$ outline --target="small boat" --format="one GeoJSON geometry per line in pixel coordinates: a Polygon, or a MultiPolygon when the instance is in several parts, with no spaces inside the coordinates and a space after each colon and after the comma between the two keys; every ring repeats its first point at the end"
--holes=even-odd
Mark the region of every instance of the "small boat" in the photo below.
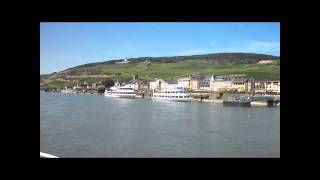
{"type": "Polygon", "coordinates": [[[249,97],[239,97],[241,98],[237,98],[230,100],[224,100],[223,103],[224,105],[239,106],[251,106],[251,98],[249,97]]]}

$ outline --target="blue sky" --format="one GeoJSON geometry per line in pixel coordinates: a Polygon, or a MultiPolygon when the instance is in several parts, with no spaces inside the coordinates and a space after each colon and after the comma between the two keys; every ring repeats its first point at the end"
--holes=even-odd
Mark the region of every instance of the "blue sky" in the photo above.
{"type": "Polygon", "coordinates": [[[160,56],[169,56],[190,55],[225,52],[239,52],[260,53],[280,56],[280,23],[239,23],[171,23],[40,23],[40,74],[46,74],[83,64],[116,59],[151,56],[155,57],[160,56]]]}

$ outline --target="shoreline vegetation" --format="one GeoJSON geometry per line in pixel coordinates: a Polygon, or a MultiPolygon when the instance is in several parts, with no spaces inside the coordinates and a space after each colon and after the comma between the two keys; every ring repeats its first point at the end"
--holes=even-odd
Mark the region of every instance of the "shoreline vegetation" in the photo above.
{"type": "MultiPolygon", "coordinates": [[[[149,83],[153,82],[160,79],[167,83],[176,84],[179,79],[196,76],[209,77],[240,75],[246,75],[249,79],[245,81],[247,88],[252,86],[248,84],[256,82],[266,80],[275,82],[280,85],[280,56],[275,56],[262,54],[246,53],[216,53],[214,54],[184,56],[164,57],[147,57],[113,60],[101,62],[86,64],[70,68],[62,71],[49,74],[40,75],[40,91],[47,91],[58,92],[64,89],[69,89],[77,93],[92,94],[97,94],[102,93],[116,82],[123,84],[134,84],[139,83],[139,89],[136,89],[139,94],[144,93],[144,97],[148,98],[152,91],[149,83]]],[[[200,97],[198,92],[190,91],[195,102],[216,103],[222,103],[224,99],[237,97],[245,95],[245,93],[235,92],[231,93],[227,92],[220,93],[220,97],[215,97],[220,92],[200,92],[200,97]]],[[[253,97],[254,93],[248,95],[253,97]]],[[[199,80],[199,84],[203,80],[199,80]]]]}
{"type": "MultiPolygon", "coordinates": [[[[243,96],[249,96],[254,97],[250,94],[235,93],[237,94],[232,93],[234,94],[224,94],[222,98],[219,99],[212,96],[207,97],[209,98],[204,98],[196,97],[198,98],[193,98],[191,102],[194,103],[200,103],[219,104],[223,104],[223,101],[227,99],[232,98],[243,96]]],[[[251,107],[264,107],[268,106],[268,103],[264,101],[254,101],[252,102],[251,103],[251,107]]],[[[104,93],[87,93],[78,92],[72,94],[80,94],[91,95],[95,95],[104,96],[104,93]]],[[[149,95],[145,95],[142,99],[146,99],[151,100],[151,98],[149,95]]],[[[50,91],[44,92],[46,91],[41,91],[39,92],[52,93],[62,93],[60,92],[56,92],[50,91]]],[[[263,96],[263,94],[256,94],[259,96],[263,96]]],[[[275,105],[275,107],[280,107],[280,105],[275,105]]],[[[276,96],[281,96],[279,95],[275,95],[276,96]]],[[[275,96],[273,95],[271,95],[271,96],[275,96]]],[[[62,94],[64,94],[63,92],[62,94]]],[[[138,99],[140,99],[139,97],[138,99]]]]}
{"type": "Polygon", "coordinates": [[[163,57],[147,57],[112,60],[101,62],[86,64],[74,67],[58,72],[40,75],[40,86],[53,88],[69,86],[70,87],[75,86],[77,83],[85,81],[89,83],[93,83],[110,79],[114,81],[126,82],[130,81],[131,77],[135,74],[139,76],[139,80],[146,82],[159,78],[168,81],[176,80],[191,74],[212,75],[246,74],[251,77],[257,79],[263,79],[267,78],[274,79],[280,79],[280,57],[262,54],[246,53],[218,53],[214,54],[199,55],[185,56],[163,57]]]}

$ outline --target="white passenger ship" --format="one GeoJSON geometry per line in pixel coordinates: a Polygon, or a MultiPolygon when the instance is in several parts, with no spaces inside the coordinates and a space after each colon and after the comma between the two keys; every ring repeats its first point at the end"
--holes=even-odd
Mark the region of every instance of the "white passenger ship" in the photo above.
{"type": "Polygon", "coordinates": [[[65,88],[62,90],[61,89],[61,93],[73,93],[74,94],[76,92],[71,89],[65,88]]]}
{"type": "Polygon", "coordinates": [[[166,100],[170,101],[185,102],[189,102],[193,99],[192,98],[188,92],[182,87],[176,87],[172,89],[164,89],[159,92],[157,92],[153,93],[152,98],[154,100],[166,100]]]}
{"type": "Polygon", "coordinates": [[[117,83],[116,85],[110,88],[110,90],[106,90],[104,94],[104,96],[109,97],[128,98],[134,98],[136,97],[136,93],[135,93],[134,89],[128,86],[121,86],[117,83]]]}

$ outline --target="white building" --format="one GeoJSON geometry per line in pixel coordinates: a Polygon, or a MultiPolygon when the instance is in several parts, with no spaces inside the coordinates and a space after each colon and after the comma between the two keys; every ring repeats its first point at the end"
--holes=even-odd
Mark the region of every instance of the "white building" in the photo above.
{"type": "Polygon", "coordinates": [[[139,91],[140,85],[140,81],[136,79],[134,79],[130,80],[130,81],[127,85],[128,87],[132,88],[137,91],[138,89],[139,91]]]}
{"type": "Polygon", "coordinates": [[[129,63],[131,62],[126,59],[128,58],[125,58],[124,61],[118,62],[115,63],[124,64],[129,63]]]}
{"type": "Polygon", "coordinates": [[[210,87],[209,89],[213,91],[218,91],[227,90],[231,88],[232,86],[232,82],[227,77],[223,76],[215,76],[217,77],[212,76],[210,80],[210,87]]]}
{"type": "Polygon", "coordinates": [[[201,89],[199,90],[210,90],[210,86],[211,78],[213,77],[206,77],[202,79],[201,79],[199,88],[201,89]]]}
{"type": "Polygon", "coordinates": [[[187,89],[190,89],[190,84],[191,78],[189,77],[185,77],[187,78],[181,78],[177,80],[179,86],[187,89]]]}
{"type": "Polygon", "coordinates": [[[170,89],[170,90],[182,87],[183,86],[181,86],[176,82],[178,81],[169,81],[171,82],[166,82],[168,83],[164,85],[166,85],[166,89],[170,89]]]}
{"type": "Polygon", "coordinates": [[[161,79],[157,79],[157,80],[149,82],[149,89],[152,90],[156,90],[163,89],[167,88],[168,84],[168,83],[161,79]]]}
{"type": "Polygon", "coordinates": [[[262,80],[258,81],[255,81],[254,84],[254,91],[257,93],[276,93],[280,94],[280,80],[262,80]]]}
{"type": "Polygon", "coordinates": [[[271,64],[275,61],[273,60],[261,60],[257,63],[260,64],[271,64]]]}

